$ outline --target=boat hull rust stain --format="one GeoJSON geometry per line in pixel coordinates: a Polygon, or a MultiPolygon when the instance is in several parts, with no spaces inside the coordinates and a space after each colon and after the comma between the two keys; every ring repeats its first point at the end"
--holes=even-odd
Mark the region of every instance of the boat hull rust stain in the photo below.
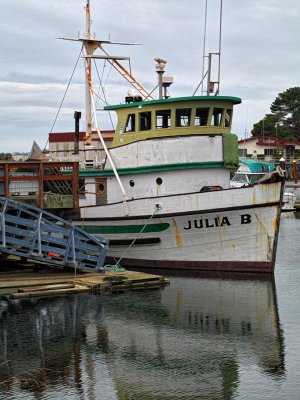
{"type": "Polygon", "coordinates": [[[172,218],[172,224],[174,228],[175,232],[175,239],[176,247],[181,247],[182,245],[182,237],[179,230],[178,226],[174,218],[172,218]]]}

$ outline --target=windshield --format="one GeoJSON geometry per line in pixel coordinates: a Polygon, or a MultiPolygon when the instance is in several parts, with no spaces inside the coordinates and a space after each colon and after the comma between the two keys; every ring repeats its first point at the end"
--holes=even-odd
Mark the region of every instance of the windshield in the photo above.
{"type": "Polygon", "coordinates": [[[246,183],[248,183],[247,175],[246,174],[238,173],[237,174],[236,173],[232,179],[233,182],[246,183]]]}

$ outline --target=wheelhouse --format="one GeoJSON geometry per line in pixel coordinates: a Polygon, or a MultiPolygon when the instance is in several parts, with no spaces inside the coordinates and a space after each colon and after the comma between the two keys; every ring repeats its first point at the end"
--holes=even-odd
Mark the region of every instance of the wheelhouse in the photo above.
{"type": "Polygon", "coordinates": [[[118,121],[112,145],[112,147],[116,147],[133,142],[157,137],[195,135],[214,135],[218,134],[231,133],[231,129],[233,110],[233,105],[241,103],[240,99],[235,97],[217,96],[194,96],[192,97],[176,98],[145,101],[129,101],[125,104],[110,106],[105,107],[105,110],[113,110],[117,112],[118,121]]]}

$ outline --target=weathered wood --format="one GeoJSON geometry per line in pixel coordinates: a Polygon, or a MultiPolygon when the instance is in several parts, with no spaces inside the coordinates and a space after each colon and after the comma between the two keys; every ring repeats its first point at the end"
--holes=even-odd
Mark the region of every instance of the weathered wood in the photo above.
{"type": "Polygon", "coordinates": [[[24,288],[19,289],[18,292],[22,292],[24,293],[28,292],[43,291],[51,290],[64,289],[74,288],[76,286],[72,283],[68,284],[53,284],[38,286],[31,286],[24,288]]]}
{"type": "Polygon", "coordinates": [[[25,299],[35,297],[55,297],[61,295],[72,294],[89,291],[89,288],[85,287],[76,288],[74,287],[75,288],[65,289],[50,290],[39,292],[41,291],[37,292],[17,293],[10,294],[10,298],[15,300],[18,299],[25,299]]]}
{"type": "Polygon", "coordinates": [[[36,275],[27,276],[23,273],[13,276],[9,275],[8,277],[0,276],[0,289],[10,289],[9,294],[4,297],[15,300],[33,298],[53,297],[84,292],[109,293],[117,291],[134,290],[139,290],[156,289],[169,284],[169,280],[161,276],[132,271],[128,271],[118,272],[110,271],[103,274],[91,274],[73,275],[69,274],[64,276],[58,275],[49,275],[42,278],[36,275]]]}

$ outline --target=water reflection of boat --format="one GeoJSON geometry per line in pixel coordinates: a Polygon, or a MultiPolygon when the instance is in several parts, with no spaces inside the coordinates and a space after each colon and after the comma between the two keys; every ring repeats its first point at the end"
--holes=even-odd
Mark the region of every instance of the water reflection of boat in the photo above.
{"type": "MultiPolygon", "coordinates": [[[[205,394],[204,398],[232,398],[239,384],[239,371],[245,366],[276,378],[284,373],[283,339],[278,315],[274,282],[269,279],[239,279],[180,277],[171,277],[171,285],[163,290],[139,293],[130,293],[106,298],[88,295],[76,296],[63,301],[39,302],[29,309],[22,303],[19,309],[7,309],[0,322],[1,351],[0,366],[1,372],[0,381],[7,379],[11,374],[15,376],[25,371],[40,369],[44,371],[43,392],[61,390],[61,395],[73,393],[73,385],[83,393],[92,392],[96,398],[102,393],[111,393],[101,398],[118,399],[125,398],[172,399],[186,392],[192,398],[198,398],[199,393],[205,394]]],[[[14,390],[18,382],[15,378],[10,389],[14,390]]]]}

